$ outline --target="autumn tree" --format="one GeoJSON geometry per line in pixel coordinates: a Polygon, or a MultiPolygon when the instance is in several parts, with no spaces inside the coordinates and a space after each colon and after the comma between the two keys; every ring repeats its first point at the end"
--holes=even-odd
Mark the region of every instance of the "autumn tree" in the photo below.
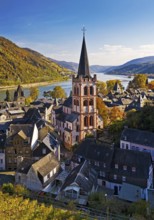
{"type": "Polygon", "coordinates": [[[148,80],[147,75],[143,74],[136,74],[133,79],[133,80],[129,82],[128,87],[129,88],[136,88],[134,89],[141,88],[146,88],[147,86],[147,78],[148,80]]]}
{"type": "Polygon", "coordinates": [[[97,96],[96,103],[98,111],[98,114],[103,118],[103,122],[104,126],[106,126],[108,122],[108,109],[105,105],[102,99],[98,97],[97,96]]]}
{"type": "Polygon", "coordinates": [[[53,90],[54,91],[50,91],[52,92],[50,93],[52,98],[66,98],[66,94],[64,89],[60,86],[56,86],[53,90]]]}
{"type": "Polygon", "coordinates": [[[107,95],[108,92],[106,83],[102,81],[98,81],[97,84],[96,83],[98,93],[102,93],[103,95],[107,95]]]}
{"type": "Polygon", "coordinates": [[[150,83],[149,81],[148,87],[149,89],[154,90],[154,81],[153,79],[150,83]]]}
{"type": "Polygon", "coordinates": [[[122,111],[119,107],[115,106],[112,108],[111,109],[109,114],[110,120],[111,124],[112,123],[118,120],[120,120],[124,118],[124,111],[122,111]]]}
{"type": "Polygon", "coordinates": [[[106,81],[107,87],[107,91],[109,92],[113,90],[116,83],[118,83],[121,89],[123,88],[123,87],[120,80],[114,79],[116,80],[110,80],[106,81]]]}
{"type": "Polygon", "coordinates": [[[39,92],[39,91],[38,87],[31,87],[30,90],[30,98],[31,96],[32,100],[36,100],[38,98],[39,92]]]}

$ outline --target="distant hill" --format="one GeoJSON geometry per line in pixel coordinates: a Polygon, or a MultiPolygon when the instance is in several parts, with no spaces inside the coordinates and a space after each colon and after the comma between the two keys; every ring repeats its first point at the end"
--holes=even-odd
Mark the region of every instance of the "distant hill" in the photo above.
{"type": "Polygon", "coordinates": [[[70,74],[70,71],[60,66],[56,63],[47,58],[39,53],[30,49],[25,48],[21,48],[14,44],[14,43],[3,37],[0,37],[0,85],[10,85],[22,83],[29,83],[40,82],[56,80],[62,80],[65,76],[70,74]]]}
{"type": "Polygon", "coordinates": [[[78,63],[72,62],[63,61],[59,61],[54,59],[48,58],[50,59],[61,66],[70,70],[74,72],[77,72],[78,70],[78,63]]]}
{"type": "MultiPolygon", "coordinates": [[[[51,60],[53,61],[65,68],[66,68],[77,73],[78,69],[78,63],[73,62],[61,61],[56,60],[52,59],[51,60]]],[[[99,73],[106,71],[111,69],[109,68],[115,68],[111,66],[92,65],[90,67],[90,72],[94,73],[98,73],[101,72],[99,73]]]]}
{"type": "Polygon", "coordinates": [[[137,58],[139,59],[134,59],[122,65],[116,67],[111,70],[104,71],[108,74],[124,74],[128,75],[141,73],[144,74],[152,74],[153,76],[154,72],[154,56],[147,56],[149,57],[137,58]]]}

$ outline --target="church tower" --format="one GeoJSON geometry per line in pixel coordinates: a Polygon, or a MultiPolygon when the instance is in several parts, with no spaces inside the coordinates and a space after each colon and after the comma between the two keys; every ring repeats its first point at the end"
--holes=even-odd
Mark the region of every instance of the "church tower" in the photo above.
{"type": "Polygon", "coordinates": [[[97,82],[96,75],[93,76],[93,78],[90,74],[88,58],[86,46],[85,35],[85,29],[83,29],[83,39],[80,58],[77,76],[73,76],[72,83],[72,111],[79,114],[77,125],[76,129],[79,135],[78,140],[79,142],[84,139],[87,135],[92,135],[96,138],[97,120],[96,97],[96,80],[97,82]]]}

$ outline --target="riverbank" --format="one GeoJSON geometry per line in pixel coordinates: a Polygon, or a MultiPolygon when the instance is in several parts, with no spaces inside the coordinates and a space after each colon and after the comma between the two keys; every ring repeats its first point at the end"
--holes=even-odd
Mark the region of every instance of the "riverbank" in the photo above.
{"type": "MultiPolygon", "coordinates": [[[[38,82],[34,83],[22,84],[20,85],[24,88],[29,88],[34,87],[45,86],[56,83],[56,82],[60,82],[67,81],[67,79],[66,79],[59,81],[60,80],[55,80],[44,82],[38,82]]],[[[12,90],[16,89],[18,85],[13,85],[9,86],[0,86],[0,90],[12,90]]]]}

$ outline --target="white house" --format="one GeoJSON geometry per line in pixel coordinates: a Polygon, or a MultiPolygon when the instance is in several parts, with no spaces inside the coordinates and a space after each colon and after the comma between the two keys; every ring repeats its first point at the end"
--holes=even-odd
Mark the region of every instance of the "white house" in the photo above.
{"type": "Polygon", "coordinates": [[[51,153],[49,154],[37,161],[31,158],[25,158],[19,165],[16,172],[15,177],[15,182],[26,186],[28,188],[32,190],[39,191],[43,191],[50,192],[51,188],[51,184],[59,172],[60,168],[60,164],[56,158],[53,154],[54,153],[51,153]]]}
{"type": "Polygon", "coordinates": [[[133,150],[138,151],[149,152],[151,155],[153,162],[154,160],[154,133],[152,132],[136,129],[129,128],[125,128],[122,133],[121,135],[120,144],[120,148],[123,149],[133,150]]]}

